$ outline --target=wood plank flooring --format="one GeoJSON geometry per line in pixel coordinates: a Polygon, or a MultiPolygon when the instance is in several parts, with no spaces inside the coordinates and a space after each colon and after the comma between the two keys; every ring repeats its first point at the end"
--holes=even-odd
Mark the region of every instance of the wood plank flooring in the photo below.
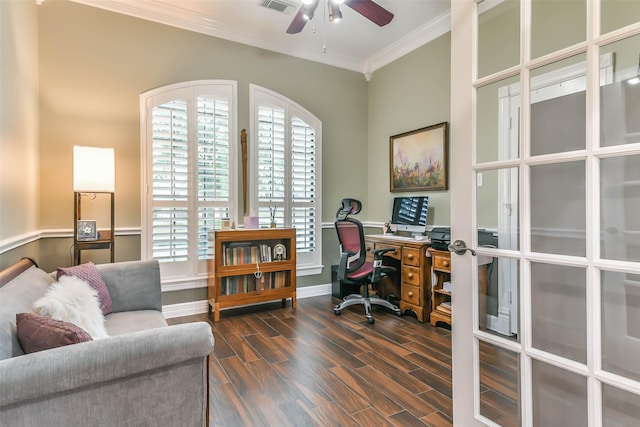
{"type": "MultiPolygon", "coordinates": [[[[440,427],[452,425],[451,343],[449,330],[419,322],[411,315],[400,317],[374,306],[374,325],[367,324],[362,307],[355,306],[345,309],[339,317],[334,314],[331,307],[338,301],[329,295],[298,300],[297,310],[291,309],[290,302],[283,309],[279,302],[255,307],[222,311],[221,321],[211,324],[215,340],[215,349],[210,361],[210,420],[212,426],[423,426],[440,427]]],[[[172,324],[207,319],[204,315],[170,319],[172,324]]]]}

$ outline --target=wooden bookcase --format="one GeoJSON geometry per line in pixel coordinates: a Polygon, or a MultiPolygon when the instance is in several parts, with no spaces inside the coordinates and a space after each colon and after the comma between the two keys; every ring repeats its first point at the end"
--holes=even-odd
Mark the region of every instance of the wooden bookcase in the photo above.
{"type": "Polygon", "coordinates": [[[438,250],[433,248],[428,248],[432,255],[432,267],[435,278],[435,283],[433,284],[432,307],[430,318],[430,324],[434,326],[440,321],[451,325],[451,289],[446,289],[445,282],[450,284],[451,262],[451,256],[449,251],[438,250]]]}
{"type": "Polygon", "coordinates": [[[209,308],[213,321],[220,321],[220,310],[236,306],[260,303],[281,299],[284,306],[287,299],[291,298],[293,308],[296,308],[296,242],[295,229],[276,228],[272,229],[214,231],[212,235],[214,242],[214,255],[208,264],[208,294],[209,308]],[[277,251],[283,249],[284,254],[279,256],[277,251]]]}

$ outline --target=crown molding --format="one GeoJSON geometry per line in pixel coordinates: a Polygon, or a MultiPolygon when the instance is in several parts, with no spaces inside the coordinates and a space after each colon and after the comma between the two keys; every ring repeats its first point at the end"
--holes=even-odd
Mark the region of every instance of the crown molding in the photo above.
{"type": "Polygon", "coordinates": [[[451,16],[450,11],[447,11],[427,23],[413,32],[400,39],[368,58],[363,67],[363,72],[368,81],[373,72],[428,43],[451,30],[451,26],[450,22],[451,16]]]}

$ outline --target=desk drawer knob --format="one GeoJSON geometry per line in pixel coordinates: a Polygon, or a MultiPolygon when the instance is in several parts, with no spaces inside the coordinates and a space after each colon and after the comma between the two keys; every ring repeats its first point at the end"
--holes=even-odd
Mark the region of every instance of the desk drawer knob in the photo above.
{"type": "Polygon", "coordinates": [[[448,267],[449,266],[449,262],[447,261],[443,261],[442,263],[444,267],[448,267]]]}
{"type": "Polygon", "coordinates": [[[413,273],[408,273],[408,278],[411,279],[415,276],[414,275],[413,273]]]}
{"type": "Polygon", "coordinates": [[[408,292],[408,296],[411,298],[413,297],[413,292],[409,291],[411,292],[408,292]]]}
{"type": "Polygon", "coordinates": [[[413,254],[409,254],[408,253],[407,258],[412,259],[414,258],[413,254]]]}

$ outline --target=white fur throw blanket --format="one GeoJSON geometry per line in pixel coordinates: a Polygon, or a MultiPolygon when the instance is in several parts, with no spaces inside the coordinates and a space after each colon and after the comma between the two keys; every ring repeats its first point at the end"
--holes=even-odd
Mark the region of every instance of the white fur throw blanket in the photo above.
{"type": "Polygon", "coordinates": [[[71,323],[87,331],[94,340],[108,337],[104,324],[104,317],[101,311],[97,291],[88,284],[85,280],[72,276],[65,275],[50,286],[45,295],[34,303],[33,308],[35,313],[55,319],[71,323]]]}

